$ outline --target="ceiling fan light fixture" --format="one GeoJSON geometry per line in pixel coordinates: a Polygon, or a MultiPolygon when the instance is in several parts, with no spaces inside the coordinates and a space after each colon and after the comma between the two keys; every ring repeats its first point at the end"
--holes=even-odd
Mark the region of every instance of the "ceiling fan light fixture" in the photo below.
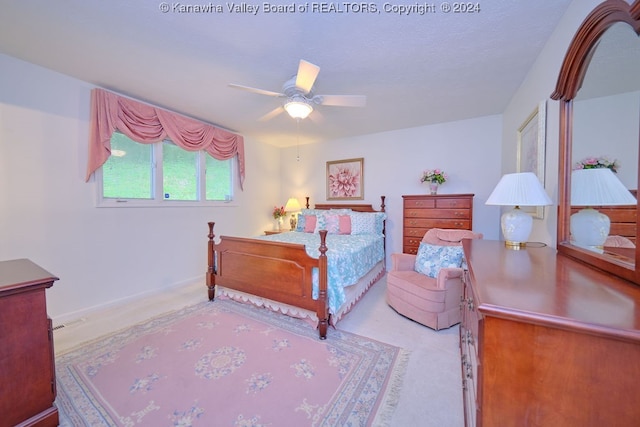
{"type": "Polygon", "coordinates": [[[295,119],[305,119],[313,111],[313,107],[302,97],[294,97],[285,102],[284,108],[291,117],[295,119]]]}

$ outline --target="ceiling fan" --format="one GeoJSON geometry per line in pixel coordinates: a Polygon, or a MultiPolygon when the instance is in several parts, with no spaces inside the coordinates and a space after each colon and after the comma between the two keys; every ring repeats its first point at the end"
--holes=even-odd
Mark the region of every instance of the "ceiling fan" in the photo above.
{"type": "Polygon", "coordinates": [[[282,106],[275,109],[260,118],[261,121],[266,121],[276,116],[285,111],[293,118],[298,120],[306,118],[313,110],[314,105],[357,107],[362,107],[366,105],[366,96],[358,95],[317,95],[313,93],[313,87],[321,67],[304,60],[300,60],[297,74],[283,84],[282,92],[277,92],[266,90],[235,84],[229,84],[229,86],[235,88],[263,95],[286,98],[286,102],[282,106]]]}

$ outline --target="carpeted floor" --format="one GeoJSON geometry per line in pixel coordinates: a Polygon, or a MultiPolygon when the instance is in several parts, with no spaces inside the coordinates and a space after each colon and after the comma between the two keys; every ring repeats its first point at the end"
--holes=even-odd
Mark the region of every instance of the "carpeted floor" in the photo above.
{"type": "Polygon", "coordinates": [[[266,426],[293,425],[297,426],[390,425],[407,365],[409,353],[397,347],[330,327],[328,339],[322,342],[306,322],[244,304],[218,299],[214,303],[204,302],[153,318],[56,356],[58,395],[56,402],[60,412],[62,426],[140,425],[225,426],[266,426]]]}

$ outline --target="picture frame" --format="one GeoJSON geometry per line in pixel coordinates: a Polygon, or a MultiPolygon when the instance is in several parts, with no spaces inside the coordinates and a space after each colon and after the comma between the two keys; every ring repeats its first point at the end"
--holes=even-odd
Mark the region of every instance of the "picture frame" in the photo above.
{"type": "MultiPolygon", "coordinates": [[[[534,172],[544,188],[545,182],[546,130],[546,101],[541,101],[530,115],[526,119],[518,129],[517,134],[517,172],[534,172]]],[[[544,206],[536,207],[521,207],[525,212],[530,213],[535,219],[544,219],[544,206]]]]}
{"type": "Polygon", "coordinates": [[[364,158],[353,158],[326,162],[326,195],[327,200],[364,200],[364,158]]]}

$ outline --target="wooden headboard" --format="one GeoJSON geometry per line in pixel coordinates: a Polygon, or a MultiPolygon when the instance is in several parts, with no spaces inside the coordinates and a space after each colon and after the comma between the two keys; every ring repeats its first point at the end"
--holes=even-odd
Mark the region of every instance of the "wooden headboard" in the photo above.
{"type": "MultiPolygon", "coordinates": [[[[364,204],[342,203],[327,203],[315,204],[314,208],[322,210],[337,209],[350,209],[354,211],[365,212],[385,212],[385,200],[386,196],[381,196],[381,206],[379,210],[377,210],[370,204],[364,204]]],[[[306,197],[306,208],[309,209],[310,207],[309,201],[309,197],[306,197]]]]}

